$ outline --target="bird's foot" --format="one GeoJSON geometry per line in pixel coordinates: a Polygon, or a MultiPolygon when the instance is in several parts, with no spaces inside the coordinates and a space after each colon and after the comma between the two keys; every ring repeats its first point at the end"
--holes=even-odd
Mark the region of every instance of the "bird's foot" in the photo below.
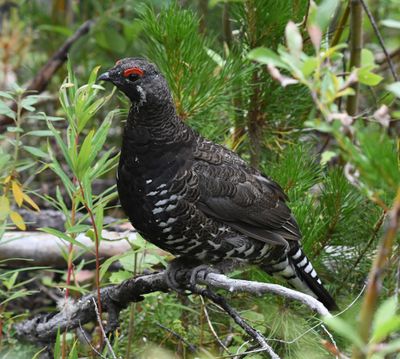
{"type": "Polygon", "coordinates": [[[220,270],[210,265],[204,264],[196,265],[192,263],[188,263],[186,259],[181,258],[177,258],[170,262],[166,271],[166,281],[169,287],[174,290],[180,293],[184,293],[186,289],[192,292],[197,292],[196,287],[198,280],[205,280],[210,273],[221,273],[220,270]]]}
{"type": "Polygon", "coordinates": [[[199,279],[204,281],[205,279],[206,281],[207,276],[212,273],[216,273],[220,274],[222,272],[216,268],[206,264],[202,264],[192,269],[190,274],[189,289],[193,292],[195,291],[197,282],[199,279]]]}
{"type": "Polygon", "coordinates": [[[166,281],[168,286],[175,291],[180,293],[184,293],[187,288],[187,278],[193,266],[194,265],[190,266],[186,261],[181,258],[176,258],[171,261],[168,265],[166,272],[166,281]]]}

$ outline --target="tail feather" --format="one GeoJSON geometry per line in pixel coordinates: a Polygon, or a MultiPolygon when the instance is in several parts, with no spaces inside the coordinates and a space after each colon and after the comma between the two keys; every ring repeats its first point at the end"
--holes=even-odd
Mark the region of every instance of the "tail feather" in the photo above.
{"type": "Polygon", "coordinates": [[[316,298],[323,303],[328,310],[337,310],[338,308],[333,298],[324,287],[312,265],[302,250],[298,245],[294,246],[280,258],[272,264],[262,267],[266,272],[274,276],[278,276],[284,278],[292,287],[316,298]]]}

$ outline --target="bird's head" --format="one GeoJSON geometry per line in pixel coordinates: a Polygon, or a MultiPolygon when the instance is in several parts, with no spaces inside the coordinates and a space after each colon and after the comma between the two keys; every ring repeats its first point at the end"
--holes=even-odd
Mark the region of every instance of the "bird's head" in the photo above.
{"type": "Polygon", "coordinates": [[[147,102],[153,102],[159,99],[165,99],[170,97],[168,87],[166,81],[155,65],[142,58],[123,58],[125,59],[118,60],[113,67],[99,76],[97,81],[110,81],[128,97],[134,105],[140,106],[147,102]]]}

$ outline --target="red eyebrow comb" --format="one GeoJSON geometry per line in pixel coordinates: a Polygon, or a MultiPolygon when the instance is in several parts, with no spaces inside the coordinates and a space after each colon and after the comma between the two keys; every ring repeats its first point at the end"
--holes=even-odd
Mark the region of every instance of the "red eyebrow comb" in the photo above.
{"type": "Polygon", "coordinates": [[[129,68],[125,70],[124,69],[123,75],[124,77],[128,77],[129,75],[134,74],[141,76],[143,76],[144,72],[139,68],[135,67],[131,68],[129,68]]]}

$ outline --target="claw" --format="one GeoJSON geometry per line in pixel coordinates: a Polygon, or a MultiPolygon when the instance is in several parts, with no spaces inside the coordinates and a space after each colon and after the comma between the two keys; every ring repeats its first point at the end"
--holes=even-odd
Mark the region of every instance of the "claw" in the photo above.
{"type": "Polygon", "coordinates": [[[200,265],[192,269],[190,279],[190,287],[193,291],[196,285],[196,280],[202,271],[203,272],[205,273],[201,276],[204,281],[210,273],[221,273],[218,269],[210,267],[209,265],[200,265]]]}
{"type": "Polygon", "coordinates": [[[206,264],[201,264],[194,267],[193,263],[189,263],[182,258],[177,258],[169,263],[166,273],[166,281],[169,287],[175,291],[183,294],[186,290],[190,290],[192,292],[197,292],[196,290],[197,280],[200,276],[204,281],[209,273],[221,273],[219,270],[206,264]],[[188,283],[187,278],[190,278],[188,283]]]}

